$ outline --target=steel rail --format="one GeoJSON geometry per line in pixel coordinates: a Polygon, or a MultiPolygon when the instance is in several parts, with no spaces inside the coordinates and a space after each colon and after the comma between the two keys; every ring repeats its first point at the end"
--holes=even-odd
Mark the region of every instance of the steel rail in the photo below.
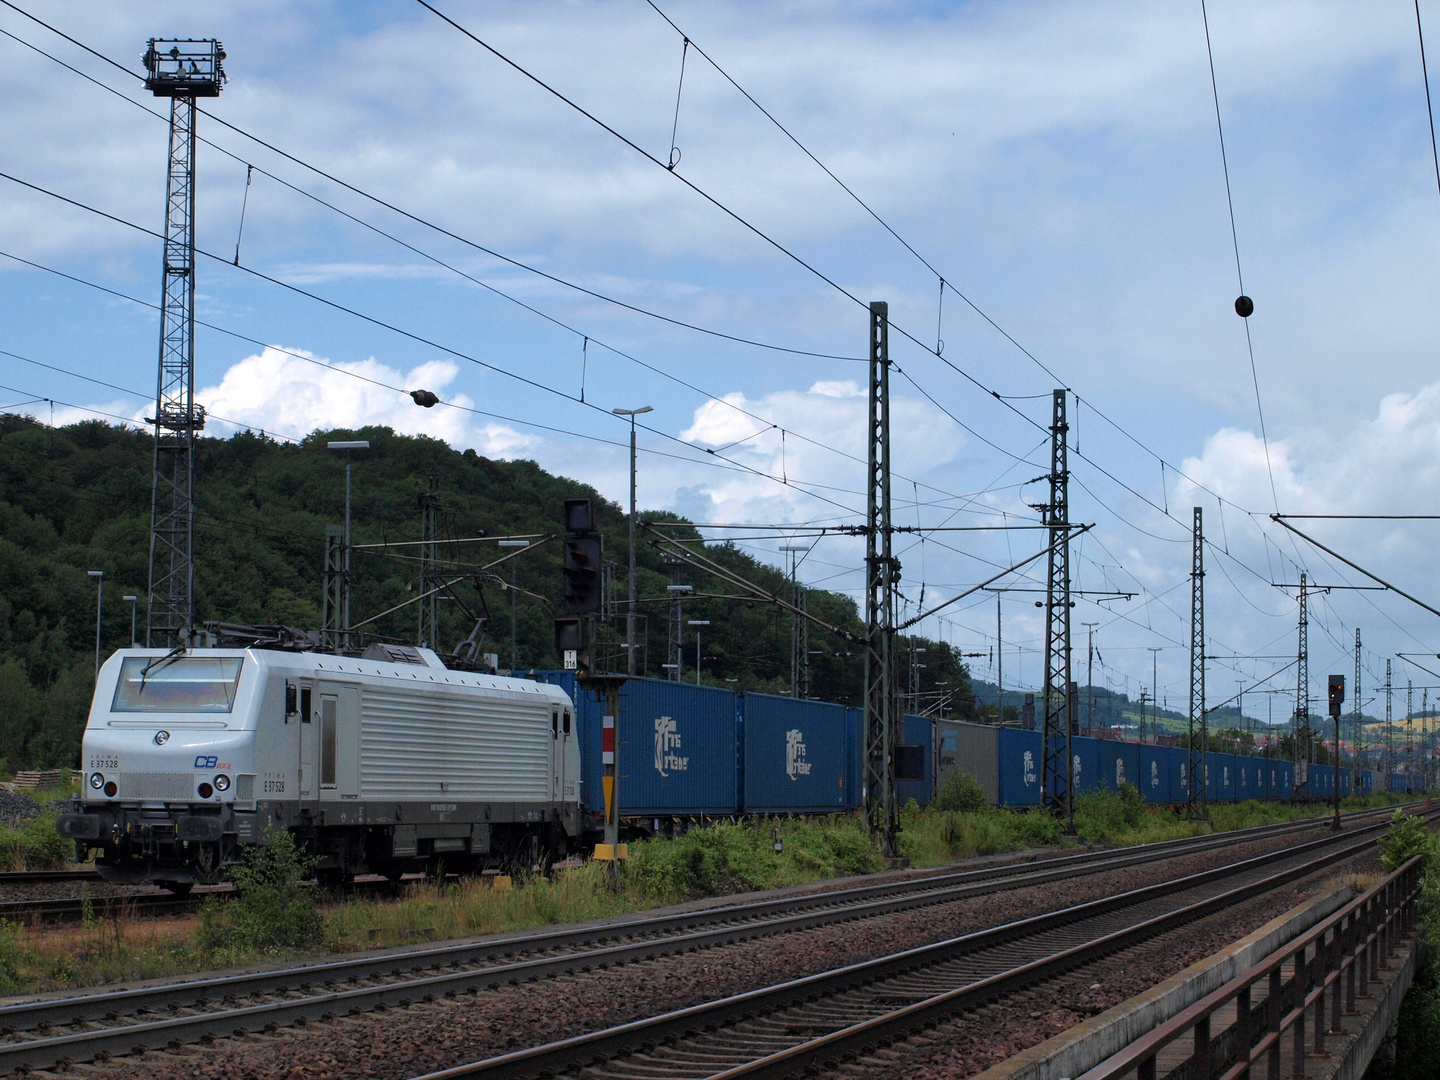
{"type": "MultiPolygon", "coordinates": [[[[603,964],[616,964],[959,900],[972,896],[1053,881],[1316,828],[1320,821],[1304,821],[1025,863],[694,910],[614,923],[296,965],[265,971],[181,981],[165,985],[68,996],[0,1007],[0,1036],[40,1032],[44,1037],[0,1044],[0,1072],[131,1050],[135,1046],[176,1044],[258,1027],[271,1028],[296,1021],[370,1009],[583,970],[603,964]],[[213,1003],[300,992],[307,996],[208,1011],[213,1003]],[[56,1036],[54,1028],[113,1022],[133,1014],[139,1021],[56,1036]],[[510,960],[518,954],[576,947],[580,950],[510,960]],[[398,980],[363,987],[352,984],[374,979],[398,980]],[[638,941],[607,942],[636,935],[652,935],[638,941]]],[[[1293,852],[1333,841],[1329,833],[1293,852]]],[[[1351,822],[1377,813],[1366,809],[1350,815],[1351,822]]]]}
{"type": "Polygon", "coordinates": [[[68,881],[100,881],[97,871],[93,869],[56,869],[54,870],[36,870],[0,872],[0,884],[23,884],[68,881]]]}
{"type": "MultiPolygon", "coordinates": [[[[619,1057],[636,1050],[674,1042],[698,1032],[711,1031],[822,998],[833,1001],[838,994],[950,961],[958,957],[1007,944],[1273,864],[1278,858],[1272,854],[936,943],[600,1031],[429,1074],[418,1080],[457,1080],[462,1077],[504,1076],[508,1078],[557,1075],[619,1057]]],[[[714,1077],[781,1076],[826,1064],[904,1035],[955,1012],[1049,977],[1307,875],[1372,848],[1377,839],[1372,835],[1258,880],[1081,943],[902,1007],[716,1073],[714,1077]]],[[[1279,857],[1285,859],[1385,829],[1384,823],[1302,844],[1279,857]]]]}

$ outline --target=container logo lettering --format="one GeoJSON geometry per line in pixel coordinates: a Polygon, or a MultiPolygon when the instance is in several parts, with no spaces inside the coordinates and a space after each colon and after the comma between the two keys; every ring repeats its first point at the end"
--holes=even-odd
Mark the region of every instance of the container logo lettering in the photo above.
{"type": "Polygon", "coordinates": [[[676,721],[672,717],[664,716],[655,718],[654,765],[658,773],[663,777],[668,776],[670,771],[688,771],[688,756],[681,756],[677,753],[681,748],[681,738],[678,733],[676,721]]]}
{"type": "Polygon", "coordinates": [[[1023,782],[1027,785],[1032,784],[1036,782],[1036,778],[1034,762],[1034,756],[1032,751],[1027,750],[1023,754],[1023,760],[1022,764],[1023,772],[1023,782]]]}
{"type": "Polygon", "coordinates": [[[1152,760],[1151,765],[1151,784],[1152,788],[1158,788],[1159,784],[1159,777],[1158,762],[1152,760]]]}
{"type": "Polygon", "coordinates": [[[800,776],[808,776],[811,771],[811,764],[806,759],[806,746],[803,740],[803,732],[798,729],[792,729],[786,732],[786,774],[793,781],[800,776]]]}
{"type": "Polygon", "coordinates": [[[1073,756],[1073,773],[1077,780],[1081,773],[1081,757],[1077,754],[1073,756]]]}
{"type": "Polygon", "coordinates": [[[1126,779],[1123,759],[1116,759],[1116,783],[1117,789],[1121,783],[1126,783],[1126,779]]]}

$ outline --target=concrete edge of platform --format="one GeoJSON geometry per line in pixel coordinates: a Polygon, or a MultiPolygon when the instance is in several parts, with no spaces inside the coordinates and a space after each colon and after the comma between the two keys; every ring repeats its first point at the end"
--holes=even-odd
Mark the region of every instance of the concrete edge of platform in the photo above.
{"type": "Polygon", "coordinates": [[[1299,905],[1226,948],[1199,961],[1148,990],[1093,1017],[978,1074],[973,1080],[1061,1080],[1080,1075],[1224,984],[1344,905],[1357,894],[1348,886],[1299,905]]]}

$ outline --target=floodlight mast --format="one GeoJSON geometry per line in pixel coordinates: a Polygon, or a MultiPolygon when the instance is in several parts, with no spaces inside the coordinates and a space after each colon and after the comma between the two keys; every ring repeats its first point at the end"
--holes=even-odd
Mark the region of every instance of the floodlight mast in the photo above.
{"type": "Polygon", "coordinates": [[[195,196],[196,98],[218,96],[225,77],[222,64],[225,54],[217,40],[150,39],[144,59],[147,70],[146,86],[155,96],[171,98],[156,414],[146,420],[155,426],[146,646],[188,644],[193,630],[194,441],[196,432],[204,428],[206,412],[194,402],[195,196]]]}

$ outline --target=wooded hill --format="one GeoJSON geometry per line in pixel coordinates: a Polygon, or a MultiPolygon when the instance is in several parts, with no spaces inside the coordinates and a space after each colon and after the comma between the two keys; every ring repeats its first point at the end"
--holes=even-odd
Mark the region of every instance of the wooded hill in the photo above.
{"type": "MultiPolygon", "coordinates": [[[[615,566],[611,596],[624,599],[629,530],[623,509],[580,483],[547,473],[532,461],[494,461],[433,439],[398,435],[386,427],[315,433],[300,443],[284,443],[249,433],[198,442],[195,537],[197,622],[282,623],[312,630],[320,625],[321,575],[326,528],[343,522],[344,457],[324,447],[329,439],[369,439],[373,449],[355,456],[352,499],[353,541],[356,545],[420,539],[420,494],[438,486],[442,538],[561,533],[564,498],[595,497],[606,560],[615,566]]],[[[152,437],[146,433],[93,421],[52,430],[26,417],[0,416],[0,756],[3,768],[73,766],[93,685],[96,587],[86,571],[103,570],[103,653],[129,642],[131,607],[121,596],[138,594],[143,637],[151,499],[152,437]]],[[[735,689],[790,692],[791,615],[770,603],[696,598],[685,602],[684,618],[705,619],[702,681],[735,689]]],[[[551,622],[559,612],[561,544],[555,539],[517,557],[517,669],[558,667],[551,622]]],[[[354,623],[412,599],[420,592],[415,548],[354,552],[351,609],[354,623]]],[[[857,642],[811,626],[811,697],[859,704],[864,650],[857,642]]],[[[637,544],[639,596],[647,600],[645,668],[656,677],[666,659],[667,589],[678,576],[643,534],[637,544]]],[[[510,595],[494,577],[455,586],[464,605],[491,615],[482,650],[499,654],[501,668],[510,668],[510,595]]],[[[919,639],[927,651],[919,689],[949,691],[948,716],[974,715],[967,673],[947,644],[919,639]]],[[[787,595],[783,572],[730,545],[708,544],[705,554],[775,594],[787,595]]],[[[859,637],[864,629],[853,599],[814,589],[807,600],[812,614],[859,637]]],[[[382,639],[413,642],[419,625],[414,603],[366,628],[382,639]]],[[[505,552],[494,544],[445,544],[440,555],[462,571],[492,561],[505,552]]],[[[473,626],[454,601],[438,604],[442,653],[468,636],[473,626]]],[[[677,579],[699,594],[737,592],[713,578],[682,567],[677,579]]],[[[694,680],[693,629],[686,627],[686,680],[694,680]]],[[[678,521],[673,515],[641,511],[642,519],[678,521]]],[[[494,572],[509,581],[510,563],[494,572]]]]}

